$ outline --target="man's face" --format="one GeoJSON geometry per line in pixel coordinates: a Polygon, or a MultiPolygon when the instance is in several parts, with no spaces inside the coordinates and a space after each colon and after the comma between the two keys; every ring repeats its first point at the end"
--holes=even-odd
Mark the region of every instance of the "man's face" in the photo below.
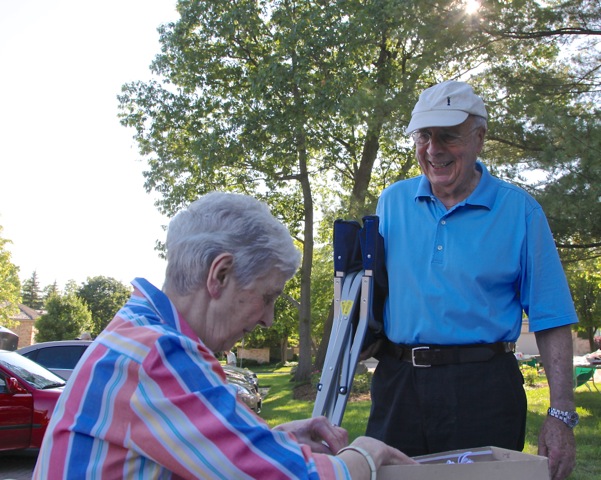
{"type": "Polygon", "coordinates": [[[423,172],[430,182],[434,193],[440,192],[449,193],[460,191],[468,187],[473,178],[474,166],[478,156],[482,149],[485,131],[483,127],[474,127],[472,118],[468,118],[464,123],[451,127],[434,127],[421,129],[413,134],[416,145],[416,156],[423,172]],[[429,140],[430,141],[422,145],[418,143],[429,140]]]}

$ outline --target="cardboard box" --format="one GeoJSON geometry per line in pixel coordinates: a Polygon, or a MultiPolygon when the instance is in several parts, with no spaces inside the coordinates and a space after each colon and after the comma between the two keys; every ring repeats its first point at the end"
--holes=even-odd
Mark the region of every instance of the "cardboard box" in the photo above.
{"type": "Polygon", "coordinates": [[[413,458],[422,465],[385,466],[378,469],[377,480],[431,480],[435,479],[448,480],[549,480],[548,461],[546,457],[528,454],[496,447],[482,447],[473,449],[452,451],[417,457],[413,458]],[[468,459],[474,463],[457,463],[462,457],[468,459]]]}

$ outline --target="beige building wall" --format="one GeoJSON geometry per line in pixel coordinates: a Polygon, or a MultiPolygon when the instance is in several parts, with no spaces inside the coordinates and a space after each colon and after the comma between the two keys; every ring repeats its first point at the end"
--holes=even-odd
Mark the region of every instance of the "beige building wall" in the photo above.
{"type": "Polygon", "coordinates": [[[17,326],[10,329],[19,336],[18,348],[20,348],[31,345],[35,343],[35,321],[40,317],[41,313],[24,305],[20,304],[19,307],[19,313],[16,315],[11,317],[11,320],[18,322],[17,326]]]}

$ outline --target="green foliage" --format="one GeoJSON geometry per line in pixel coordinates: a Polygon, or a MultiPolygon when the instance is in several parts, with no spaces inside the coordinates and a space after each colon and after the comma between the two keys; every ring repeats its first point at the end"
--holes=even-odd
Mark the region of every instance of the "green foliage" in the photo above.
{"type": "Polygon", "coordinates": [[[45,302],[51,297],[55,295],[60,295],[60,290],[56,281],[51,284],[44,287],[43,292],[43,297],[45,302]]]}
{"type": "Polygon", "coordinates": [[[334,273],[332,244],[328,243],[315,250],[314,265],[312,276],[312,299],[311,303],[312,309],[312,334],[313,338],[323,338],[324,334],[324,326],[332,305],[333,299],[333,283],[334,273]]]}
{"type": "Polygon", "coordinates": [[[18,274],[20,269],[11,262],[11,253],[6,249],[6,245],[12,241],[2,237],[3,226],[0,226],[0,325],[4,326],[8,328],[14,327],[14,322],[9,318],[18,312],[18,304],[21,303],[21,285],[18,274]]]}
{"type": "Polygon", "coordinates": [[[44,300],[37,275],[37,271],[34,271],[31,277],[23,282],[22,291],[22,303],[29,307],[33,309],[38,310],[42,309],[44,304],[44,300]]]}
{"type": "Polygon", "coordinates": [[[92,316],[89,310],[85,304],[80,298],[73,294],[68,294],[64,296],[57,295],[50,297],[46,304],[46,313],[41,316],[35,323],[37,333],[35,338],[36,342],[52,341],[57,340],[71,340],[79,337],[80,333],[85,330],[89,330],[92,320],[92,316]]]}
{"type": "Polygon", "coordinates": [[[97,277],[88,277],[87,281],[77,290],[77,296],[81,298],[91,313],[91,326],[87,329],[94,337],[98,336],[113,318],[118,311],[127,301],[131,294],[131,289],[115,279],[111,277],[95,276],[97,277]]]}
{"type": "Polygon", "coordinates": [[[520,365],[520,369],[524,378],[524,382],[526,386],[531,387],[535,387],[539,379],[538,369],[532,366],[528,365],[520,365]]]}
{"type": "Polygon", "coordinates": [[[352,387],[352,393],[358,393],[364,394],[370,392],[371,381],[373,376],[371,372],[367,371],[367,372],[355,375],[352,387]]]}
{"type": "Polygon", "coordinates": [[[80,288],[75,280],[72,279],[67,281],[64,288],[64,294],[68,295],[69,294],[77,294],[77,293],[79,289],[80,288]]]}
{"type": "Polygon", "coordinates": [[[568,279],[579,322],[574,328],[584,336],[589,341],[590,351],[596,350],[597,348],[594,342],[594,337],[595,333],[601,326],[601,262],[597,258],[596,260],[582,261],[577,264],[571,264],[568,268],[568,279]]]}
{"type": "Polygon", "coordinates": [[[528,170],[538,169],[548,173],[547,180],[531,189],[550,214],[550,221],[564,247],[586,252],[599,247],[599,148],[599,49],[587,43],[598,39],[601,12],[591,0],[562,3],[527,0],[519,2],[484,2],[476,15],[467,14],[461,2],[446,0],[435,4],[394,0],[327,2],[313,0],[270,1],[182,0],[178,2],[179,21],[160,27],[161,52],[150,67],[159,80],[124,84],[119,100],[121,124],[133,128],[140,152],[148,159],[145,188],[160,192],[159,209],[169,216],[201,194],[218,189],[251,193],[267,201],[304,245],[299,295],[300,372],[308,375],[307,360],[311,338],[325,314],[321,273],[314,275],[314,226],[322,219],[330,229],[332,218],[360,219],[365,213],[373,213],[377,197],[384,186],[417,173],[412,148],[404,131],[419,93],[430,84],[453,78],[468,79],[485,99],[490,111],[489,138],[483,157],[497,173],[520,183],[528,170]]]}

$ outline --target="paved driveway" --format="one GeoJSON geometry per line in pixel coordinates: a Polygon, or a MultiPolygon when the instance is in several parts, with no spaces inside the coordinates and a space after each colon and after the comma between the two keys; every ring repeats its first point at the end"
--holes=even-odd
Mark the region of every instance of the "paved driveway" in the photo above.
{"type": "Polygon", "coordinates": [[[0,480],[31,480],[37,457],[37,451],[25,451],[17,453],[11,452],[4,452],[0,453],[0,480]]]}

